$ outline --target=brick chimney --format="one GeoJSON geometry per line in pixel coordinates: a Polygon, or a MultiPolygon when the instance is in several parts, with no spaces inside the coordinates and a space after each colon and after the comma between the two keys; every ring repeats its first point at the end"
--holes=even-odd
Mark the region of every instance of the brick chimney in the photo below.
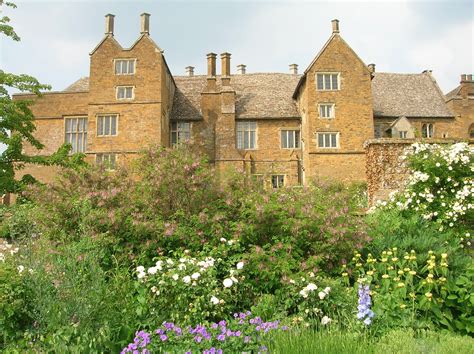
{"type": "Polygon", "coordinates": [[[462,74],[461,77],[461,81],[460,81],[461,83],[466,82],[472,82],[473,80],[473,75],[471,74],[462,74]]]}
{"type": "Polygon", "coordinates": [[[194,76],[194,67],[192,66],[188,66],[185,68],[187,76],[194,76]]]}
{"type": "Polygon", "coordinates": [[[298,64],[291,64],[289,65],[290,71],[290,73],[294,75],[297,75],[298,73],[298,64]]]}
{"type": "Polygon", "coordinates": [[[331,21],[332,23],[332,33],[337,33],[341,32],[339,30],[339,20],[335,19],[331,21]]]}
{"type": "Polygon", "coordinates": [[[115,15],[111,14],[106,14],[108,15],[105,15],[106,22],[105,23],[105,35],[109,35],[113,36],[114,34],[114,19],[115,15]]]}
{"type": "Polygon", "coordinates": [[[140,17],[141,17],[141,26],[140,33],[143,34],[149,34],[150,14],[146,13],[142,13],[140,17]]]}
{"type": "Polygon", "coordinates": [[[207,54],[207,89],[210,91],[214,91],[216,88],[216,54],[211,52],[207,54]]]}
{"type": "Polygon", "coordinates": [[[467,98],[471,99],[470,98],[474,97],[474,84],[473,75],[471,74],[463,74],[461,75],[460,88],[459,94],[463,99],[467,98]]]}
{"type": "Polygon", "coordinates": [[[375,73],[375,67],[376,65],[372,63],[370,64],[368,64],[368,69],[370,73],[375,73]]]}
{"type": "Polygon", "coordinates": [[[230,74],[231,76],[230,70],[231,66],[230,65],[231,54],[226,52],[221,54],[221,58],[222,80],[222,85],[225,86],[230,86],[230,74]]]}
{"type": "Polygon", "coordinates": [[[242,64],[238,65],[237,66],[237,72],[242,75],[245,74],[246,74],[246,65],[242,64]]]}

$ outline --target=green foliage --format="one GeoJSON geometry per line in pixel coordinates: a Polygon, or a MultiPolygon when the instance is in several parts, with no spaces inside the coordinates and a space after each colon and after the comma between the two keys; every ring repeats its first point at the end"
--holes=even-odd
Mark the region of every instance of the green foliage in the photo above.
{"type": "Polygon", "coordinates": [[[0,209],[0,238],[11,240],[22,240],[34,238],[38,236],[38,228],[32,216],[37,210],[36,204],[28,203],[20,204],[18,203],[9,208],[0,209]]]}
{"type": "MultiPolygon", "coordinates": [[[[30,108],[33,101],[29,100],[12,99],[9,90],[32,93],[39,97],[42,91],[51,89],[49,85],[40,84],[37,79],[28,75],[17,75],[0,71],[0,143],[6,145],[6,149],[0,155],[0,194],[11,192],[17,193],[22,191],[25,187],[36,180],[30,175],[26,174],[19,181],[15,177],[16,171],[21,170],[25,164],[54,165],[71,167],[83,163],[82,156],[69,157],[70,145],[63,145],[56,152],[49,156],[34,156],[26,155],[23,151],[26,143],[39,150],[43,149],[43,144],[34,137],[35,128],[33,115],[30,108]]],[[[5,16],[0,19],[0,32],[14,40],[19,41],[20,39],[9,23],[10,19],[5,16]]],[[[16,7],[13,3],[0,1],[0,6],[16,7]]]]}

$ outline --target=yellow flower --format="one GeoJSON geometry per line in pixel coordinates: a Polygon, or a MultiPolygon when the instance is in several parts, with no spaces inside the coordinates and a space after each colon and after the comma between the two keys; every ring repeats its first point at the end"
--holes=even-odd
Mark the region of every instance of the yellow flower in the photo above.
{"type": "Polygon", "coordinates": [[[398,258],[397,257],[393,257],[392,260],[394,262],[398,261],[398,258]]]}
{"type": "Polygon", "coordinates": [[[415,253],[415,250],[411,250],[410,253],[415,253]]]}
{"type": "Polygon", "coordinates": [[[362,263],[356,263],[356,267],[361,267],[362,265],[362,263]]]}
{"type": "Polygon", "coordinates": [[[349,273],[346,272],[342,273],[343,278],[344,277],[347,277],[349,275],[347,274],[349,273]]]}
{"type": "Polygon", "coordinates": [[[441,262],[440,265],[442,267],[448,267],[448,264],[445,262],[441,262]]]}
{"type": "Polygon", "coordinates": [[[440,279],[439,277],[439,282],[445,282],[446,280],[446,278],[445,277],[441,277],[440,279]]]}
{"type": "Polygon", "coordinates": [[[432,297],[432,293],[428,292],[424,294],[426,295],[425,296],[429,299],[433,298],[432,297]]]}
{"type": "Polygon", "coordinates": [[[431,249],[430,251],[429,249],[428,254],[430,254],[430,255],[434,253],[431,249]]]}
{"type": "Polygon", "coordinates": [[[405,255],[404,258],[405,260],[409,260],[411,258],[407,255],[405,255]]]}
{"type": "Polygon", "coordinates": [[[392,251],[388,251],[387,254],[388,255],[392,255],[393,254],[392,251]]]}
{"type": "Polygon", "coordinates": [[[373,271],[367,271],[367,275],[371,276],[375,273],[373,271]]]}
{"type": "Polygon", "coordinates": [[[388,270],[392,270],[395,268],[393,266],[389,266],[388,269],[388,270]]]}
{"type": "Polygon", "coordinates": [[[403,270],[399,270],[397,273],[400,275],[403,275],[404,273],[404,271],[403,270]]]}
{"type": "Polygon", "coordinates": [[[446,253],[442,253],[444,254],[441,254],[441,257],[444,259],[446,259],[448,255],[446,253]]]}
{"type": "Polygon", "coordinates": [[[410,270],[411,269],[407,267],[407,268],[402,269],[405,271],[403,272],[409,272],[410,270]]]}
{"type": "Polygon", "coordinates": [[[434,276],[434,275],[430,273],[429,275],[428,273],[428,278],[433,278],[434,276]]]}
{"type": "Polygon", "coordinates": [[[401,304],[400,307],[401,308],[403,309],[407,307],[406,306],[405,304],[401,304]]]}
{"type": "Polygon", "coordinates": [[[395,248],[392,248],[393,251],[397,251],[397,247],[393,247],[395,248]]]}
{"type": "Polygon", "coordinates": [[[383,258],[382,257],[381,262],[387,262],[387,258],[383,258]]]}
{"type": "Polygon", "coordinates": [[[401,288],[405,286],[405,284],[401,282],[397,284],[397,287],[401,288]]]}
{"type": "Polygon", "coordinates": [[[416,271],[410,271],[409,274],[412,275],[416,275],[416,271]]]}
{"type": "Polygon", "coordinates": [[[398,277],[394,278],[394,281],[400,281],[400,279],[401,278],[398,277]]]}
{"type": "Polygon", "coordinates": [[[382,278],[387,279],[391,277],[387,274],[383,274],[382,277],[382,278]]]}
{"type": "Polygon", "coordinates": [[[411,292],[409,295],[410,297],[415,298],[415,293],[411,292]]]}

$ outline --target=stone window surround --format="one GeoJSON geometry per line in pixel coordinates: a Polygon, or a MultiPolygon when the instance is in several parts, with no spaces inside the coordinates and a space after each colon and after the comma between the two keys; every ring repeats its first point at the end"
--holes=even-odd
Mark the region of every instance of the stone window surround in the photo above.
{"type": "MultiPolygon", "coordinates": [[[[324,72],[325,71],[320,71],[315,73],[315,84],[316,90],[321,92],[324,91],[340,91],[341,89],[341,73],[339,72],[334,72],[330,71],[324,72]],[[318,75],[337,75],[337,89],[332,89],[334,88],[328,89],[324,89],[326,88],[319,89],[318,86],[318,75]]],[[[331,86],[332,88],[332,84],[331,82],[331,86]]],[[[324,87],[324,82],[323,85],[324,87]]]]}
{"type": "Polygon", "coordinates": [[[131,76],[136,74],[137,70],[137,58],[116,58],[114,59],[113,60],[113,71],[114,75],[123,76],[131,76]],[[134,72],[132,73],[127,73],[125,74],[116,72],[116,62],[119,61],[124,61],[122,60],[132,61],[133,59],[134,63],[134,72]]]}
{"type": "Polygon", "coordinates": [[[340,132],[334,131],[319,131],[317,132],[316,133],[316,148],[321,149],[340,149],[340,132]],[[336,134],[336,146],[334,147],[328,146],[330,147],[323,147],[319,146],[319,135],[322,134],[336,134]]]}
{"type": "MultiPolygon", "coordinates": [[[[120,115],[117,113],[101,113],[96,115],[96,137],[113,137],[118,136],[119,132],[119,120],[120,115]],[[115,116],[116,121],[116,125],[115,134],[101,135],[98,134],[99,123],[99,119],[107,116],[111,117],[115,116]]],[[[112,125],[112,123],[109,124],[112,125]]]]}
{"type": "Polygon", "coordinates": [[[71,153],[81,152],[82,153],[87,151],[87,142],[88,120],[88,116],[64,116],[64,133],[65,142],[67,142],[67,138],[68,134],[76,134],[76,144],[77,145],[78,140],[77,139],[78,134],[82,134],[82,146],[83,148],[80,152],[79,150],[75,151],[76,146],[75,146],[73,144],[73,150],[72,148],[71,153]],[[85,121],[85,125],[83,125],[83,130],[79,132],[78,125],[76,125],[76,131],[69,131],[65,128],[67,128],[67,120],[71,120],[69,119],[75,119],[79,121],[79,119],[83,119],[85,121]]]}
{"type": "Polygon", "coordinates": [[[105,161],[109,163],[109,166],[106,167],[107,170],[112,171],[116,170],[117,163],[118,159],[118,155],[114,152],[105,152],[101,153],[96,153],[95,156],[95,161],[96,165],[99,165],[104,163],[105,161]],[[104,157],[108,157],[105,159],[104,161],[104,157]]]}
{"type": "MultiPolygon", "coordinates": [[[[255,121],[238,121],[235,126],[236,132],[236,137],[235,135],[236,140],[235,142],[237,150],[257,150],[258,148],[258,123],[255,121]],[[240,130],[239,129],[239,125],[244,123],[247,124],[255,123],[255,128],[254,133],[255,131],[255,136],[254,147],[252,148],[245,148],[243,145],[240,149],[238,146],[238,135],[240,130]]],[[[244,140],[243,138],[242,143],[244,146],[244,140]]],[[[244,131],[242,132],[246,132],[247,130],[242,130],[244,131]]],[[[251,131],[252,130],[248,130],[249,131],[251,131]]]]}
{"type": "Polygon", "coordinates": [[[318,115],[320,119],[335,119],[335,103],[325,102],[321,103],[318,103],[318,115]],[[331,115],[327,117],[325,117],[321,116],[321,106],[331,106],[331,115]]]}
{"type": "MultiPolygon", "coordinates": [[[[115,93],[116,100],[121,101],[130,101],[135,99],[135,86],[133,85],[117,85],[118,86],[115,86],[116,95],[115,93]],[[124,89],[128,88],[132,88],[132,97],[130,98],[125,97],[121,98],[118,97],[119,90],[120,88],[124,88],[124,89]]],[[[126,95],[126,90],[125,93],[126,95]]]]}
{"type": "Polygon", "coordinates": [[[185,122],[172,121],[171,123],[170,121],[170,131],[169,129],[170,135],[170,144],[172,147],[177,145],[180,143],[191,141],[192,137],[192,122],[185,121],[185,122]],[[186,133],[185,131],[181,130],[180,129],[180,124],[183,123],[188,124],[189,129],[188,134],[189,132],[189,137],[185,140],[181,142],[179,138],[182,132],[186,133]],[[176,143],[173,143],[173,138],[172,140],[173,133],[176,133],[176,143]],[[175,123],[176,125],[176,129],[172,128],[175,123]]]}
{"type": "Polygon", "coordinates": [[[272,174],[271,176],[271,180],[270,180],[272,188],[280,188],[285,186],[285,182],[286,176],[285,174],[272,174]],[[276,178],[275,180],[276,184],[274,184],[274,178],[276,178]],[[281,176],[281,180],[280,178],[281,176]]]}
{"type": "Polygon", "coordinates": [[[433,138],[435,133],[435,129],[434,124],[433,122],[423,122],[421,125],[421,132],[422,138],[433,138]],[[431,131],[431,135],[429,134],[431,131]]]}
{"type": "Polygon", "coordinates": [[[301,149],[302,142],[301,135],[301,129],[298,127],[293,128],[289,127],[284,127],[286,128],[280,128],[279,131],[280,143],[280,147],[281,149],[290,150],[301,149]],[[292,132],[297,132],[299,133],[298,146],[296,147],[283,147],[282,133],[283,131],[292,132]]]}

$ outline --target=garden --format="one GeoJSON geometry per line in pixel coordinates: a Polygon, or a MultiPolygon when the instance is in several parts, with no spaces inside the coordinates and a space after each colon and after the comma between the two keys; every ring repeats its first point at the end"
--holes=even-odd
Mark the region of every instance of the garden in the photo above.
{"type": "Polygon", "coordinates": [[[113,171],[104,168],[79,164],[64,168],[53,185],[31,184],[20,193],[16,204],[0,208],[0,351],[8,353],[37,352],[208,353],[469,353],[474,347],[474,266],[473,258],[474,206],[474,167],[472,150],[464,143],[443,146],[416,143],[405,156],[412,174],[404,189],[392,194],[390,199],[367,210],[365,186],[337,184],[319,180],[305,186],[269,189],[236,173],[217,174],[206,159],[184,146],[175,149],[153,148],[142,152],[133,165],[113,171]]]}

